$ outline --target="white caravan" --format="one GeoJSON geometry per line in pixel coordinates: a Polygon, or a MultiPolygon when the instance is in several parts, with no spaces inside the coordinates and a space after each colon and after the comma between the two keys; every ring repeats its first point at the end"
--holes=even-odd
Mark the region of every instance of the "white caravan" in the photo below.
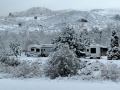
{"type": "Polygon", "coordinates": [[[51,51],[52,53],[53,49],[53,44],[44,44],[40,45],[34,44],[33,45],[29,45],[28,47],[27,54],[28,58],[30,56],[39,56],[37,57],[42,56],[48,56],[51,51]]]}
{"type": "Polygon", "coordinates": [[[92,58],[96,58],[100,59],[101,57],[101,49],[100,45],[89,45],[91,46],[86,46],[86,56],[89,56],[92,60],[92,58]]]}

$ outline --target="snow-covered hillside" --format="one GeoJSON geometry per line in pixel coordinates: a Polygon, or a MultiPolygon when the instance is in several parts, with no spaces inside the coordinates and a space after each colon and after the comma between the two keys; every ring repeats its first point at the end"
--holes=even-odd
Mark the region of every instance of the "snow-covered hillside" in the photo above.
{"type": "Polygon", "coordinates": [[[67,25],[68,26],[73,26],[76,30],[80,30],[80,27],[85,27],[89,29],[90,30],[93,26],[96,27],[100,28],[104,28],[108,25],[107,24],[112,22],[113,23],[119,22],[119,20],[114,19],[115,15],[119,15],[120,13],[119,11],[104,10],[100,9],[93,10],[89,11],[83,11],[69,10],[65,10],[53,11],[46,8],[36,7],[34,7],[22,12],[20,12],[10,13],[8,17],[6,17],[1,20],[0,21],[0,30],[7,30],[12,31],[13,29],[20,30],[22,30],[18,28],[20,28],[34,31],[35,30],[36,30],[53,31],[58,31],[63,27],[67,25]],[[19,27],[18,23],[19,25],[20,22],[22,25],[23,26],[19,27]],[[83,19],[87,21],[88,22],[80,21],[83,19]],[[37,19],[34,19],[35,16],[37,16],[37,19]],[[16,26],[18,27],[13,27],[16,26]]]}

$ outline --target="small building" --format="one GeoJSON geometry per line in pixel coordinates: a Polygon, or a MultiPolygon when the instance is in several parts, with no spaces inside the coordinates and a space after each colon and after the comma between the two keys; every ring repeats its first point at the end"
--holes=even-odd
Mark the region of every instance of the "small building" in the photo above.
{"type": "Polygon", "coordinates": [[[29,45],[28,47],[27,54],[28,58],[30,56],[38,56],[36,57],[44,56],[48,56],[51,51],[52,53],[53,49],[53,44],[40,44],[42,45],[32,44],[34,45],[29,45]]]}
{"type": "Polygon", "coordinates": [[[89,56],[92,60],[92,58],[96,58],[100,59],[102,55],[103,56],[106,56],[107,50],[108,50],[107,47],[98,45],[99,44],[95,44],[95,45],[86,46],[86,50],[85,53],[86,51],[86,56],[89,56]]]}

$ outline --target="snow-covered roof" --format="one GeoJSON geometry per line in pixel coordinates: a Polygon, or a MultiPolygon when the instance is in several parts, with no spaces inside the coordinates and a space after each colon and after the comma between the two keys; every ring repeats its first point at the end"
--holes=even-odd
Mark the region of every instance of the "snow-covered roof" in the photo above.
{"type": "Polygon", "coordinates": [[[28,49],[32,48],[36,48],[47,47],[53,47],[53,44],[40,44],[42,45],[35,44],[31,44],[33,45],[29,45],[28,48],[28,49]]]}
{"type": "Polygon", "coordinates": [[[98,44],[91,44],[90,47],[97,46],[101,46],[98,44]]]}
{"type": "Polygon", "coordinates": [[[53,44],[42,44],[42,47],[53,47],[53,44]]]}
{"type": "Polygon", "coordinates": [[[29,45],[28,48],[35,48],[33,47],[37,48],[41,48],[41,45],[35,44],[31,44],[33,45],[29,45]]]}

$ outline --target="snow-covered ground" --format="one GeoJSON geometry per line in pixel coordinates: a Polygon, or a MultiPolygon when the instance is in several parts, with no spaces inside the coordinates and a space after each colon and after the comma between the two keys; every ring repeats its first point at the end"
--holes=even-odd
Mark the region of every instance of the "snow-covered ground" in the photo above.
{"type": "Polygon", "coordinates": [[[97,81],[93,82],[89,81],[85,82],[87,81],[71,80],[51,80],[47,79],[49,80],[45,79],[22,79],[24,80],[16,79],[0,79],[0,90],[120,90],[120,83],[108,82],[95,82],[97,81]]]}
{"type": "MultiPolygon", "coordinates": [[[[45,60],[48,60],[48,57],[27,57],[27,56],[23,54],[20,56],[18,56],[18,60],[22,61],[26,61],[33,62],[37,61],[43,64],[47,61],[45,60]]],[[[13,57],[14,57],[14,56],[13,55],[13,57]]]]}
{"type": "Polygon", "coordinates": [[[120,60],[107,60],[107,56],[102,56],[101,59],[90,59],[89,57],[80,59],[82,60],[86,60],[91,62],[95,61],[99,61],[105,64],[108,64],[110,61],[110,63],[114,63],[120,66],[120,60]]]}
{"type": "MultiPolygon", "coordinates": [[[[38,78],[32,78],[28,79],[30,78],[25,79],[24,77],[24,79],[10,78],[3,78],[4,74],[0,74],[0,90],[68,90],[66,89],[71,90],[120,90],[120,84],[119,82],[117,83],[110,81],[100,81],[94,80],[96,81],[89,80],[91,81],[86,80],[82,80],[78,78],[74,77],[70,78],[68,77],[64,78],[60,78],[60,77],[56,79],[52,80],[49,79],[44,77],[38,78]]],[[[38,60],[43,63],[45,63],[48,58],[49,57],[26,57],[23,53],[23,55],[18,57],[20,61],[24,60],[28,61],[33,62],[37,60],[38,60]]],[[[107,60],[107,58],[108,57],[104,56],[100,59],[93,59],[85,58],[81,58],[81,60],[86,61],[86,60],[92,62],[98,60],[103,63],[106,64],[109,62],[115,63],[119,65],[120,65],[120,60],[107,60]]]]}
{"type": "MultiPolygon", "coordinates": [[[[90,62],[99,61],[105,64],[108,64],[110,61],[110,63],[114,63],[118,65],[120,65],[120,60],[107,60],[107,56],[102,56],[101,59],[90,59],[89,57],[83,58],[80,59],[83,61],[89,61],[90,62]]],[[[30,61],[34,62],[35,61],[39,61],[43,63],[45,63],[48,59],[48,57],[28,57],[23,54],[21,55],[23,56],[18,56],[18,59],[22,61],[25,60],[26,61],[30,61]]]]}

